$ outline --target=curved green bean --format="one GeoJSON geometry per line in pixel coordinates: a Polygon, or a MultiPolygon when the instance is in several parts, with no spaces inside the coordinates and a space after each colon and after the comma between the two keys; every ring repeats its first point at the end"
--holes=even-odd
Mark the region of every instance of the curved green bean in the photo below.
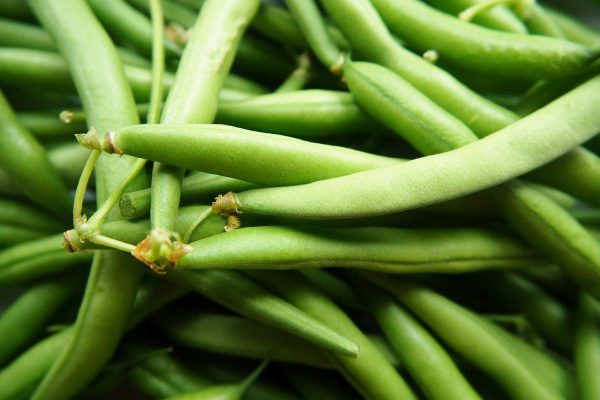
{"type": "Polygon", "coordinates": [[[360,393],[365,397],[373,400],[394,399],[415,399],[414,395],[403,379],[372,343],[340,308],[313,286],[297,272],[283,272],[254,270],[245,272],[250,277],[324,323],[339,330],[359,345],[360,349],[359,357],[352,359],[327,351],[326,355],[349,383],[360,393]]]}
{"type": "Polygon", "coordinates": [[[393,301],[388,294],[381,292],[367,284],[363,283],[358,285],[358,289],[402,363],[417,382],[419,386],[429,399],[455,399],[460,400],[481,398],[470,385],[441,345],[406,311],[393,301]]]}
{"type": "Polygon", "coordinates": [[[11,179],[29,199],[56,215],[61,216],[68,215],[71,205],[70,197],[57,172],[49,161],[42,146],[35,139],[18,121],[4,95],[0,91],[0,130],[2,134],[0,138],[0,150],[2,154],[0,165],[9,175],[11,179]]]}
{"type": "Polygon", "coordinates": [[[0,334],[3,338],[0,348],[0,365],[4,364],[10,358],[20,351],[42,330],[52,317],[74,294],[81,274],[72,275],[38,283],[27,290],[0,315],[0,334]]]}
{"type": "Polygon", "coordinates": [[[450,199],[494,186],[541,166],[594,136],[600,126],[600,117],[592,105],[600,92],[600,78],[596,77],[586,82],[543,108],[494,134],[455,150],[410,161],[399,165],[291,187],[255,189],[221,199],[215,207],[223,211],[236,210],[240,213],[288,216],[310,218],[349,218],[397,212],[450,199]],[[402,191],[395,190],[400,186],[402,191]]]}
{"type": "Polygon", "coordinates": [[[586,25],[586,24],[573,17],[553,8],[547,7],[542,7],[558,27],[568,40],[588,46],[593,47],[600,45],[600,33],[598,30],[586,25]]]}
{"type": "Polygon", "coordinates": [[[530,371],[519,358],[506,348],[506,343],[497,338],[494,333],[490,331],[486,324],[468,311],[444,298],[436,293],[410,282],[402,281],[379,275],[369,274],[368,279],[388,291],[397,299],[422,320],[452,349],[483,370],[498,383],[515,399],[562,399],[561,393],[556,392],[556,389],[547,385],[543,376],[536,376],[536,371],[530,371]]]}
{"type": "Polygon", "coordinates": [[[371,0],[393,32],[420,50],[435,49],[446,59],[463,66],[500,75],[523,77],[534,79],[550,79],[572,74],[580,70],[596,57],[593,51],[584,46],[563,40],[495,31],[464,22],[449,16],[415,0],[371,0]]]}

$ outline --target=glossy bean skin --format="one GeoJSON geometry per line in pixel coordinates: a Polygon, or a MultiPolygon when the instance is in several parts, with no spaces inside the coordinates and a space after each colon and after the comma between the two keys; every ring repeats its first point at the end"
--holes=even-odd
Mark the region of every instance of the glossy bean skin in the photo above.
{"type": "Polygon", "coordinates": [[[191,243],[192,251],[179,260],[178,267],[183,269],[234,268],[254,269],[258,268],[279,269],[330,267],[362,268],[380,272],[399,273],[433,272],[458,273],[485,268],[516,268],[536,262],[537,255],[518,241],[499,232],[472,229],[424,230],[389,228],[311,228],[276,226],[264,226],[238,229],[232,232],[191,243]]]}
{"type": "MultiPolygon", "coordinates": [[[[32,397],[34,399],[71,398],[91,382],[111,357],[118,344],[132,306],[141,276],[142,270],[128,255],[111,252],[95,254],[84,296],[73,331],[64,347],[32,397]]],[[[110,39],[86,4],[81,1],[30,0],[29,4],[44,27],[54,37],[58,49],[65,60],[82,101],[89,125],[104,129],[112,129],[139,122],[133,95],[125,77],[118,54],[110,39]],[[96,60],[92,64],[81,60],[96,60]]],[[[115,158],[100,156],[96,165],[96,189],[98,205],[103,202],[128,174],[135,161],[130,158],[115,158]]],[[[132,189],[143,187],[146,176],[141,175],[131,184],[132,189]]],[[[114,218],[115,211],[108,218],[114,218]]]]}
{"type": "Polygon", "coordinates": [[[275,93],[256,97],[246,100],[221,104],[216,115],[216,122],[262,132],[268,132],[307,139],[362,132],[379,128],[377,124],[367,117],[356,105],[351,94],[344,92],[311,89],[282,93],[275,93]]]}
{"type": "Polygon", "coordinates": [[[39,27],[22,22],[8,19],[0,18],[0,46],[17,47],[23,47],[34,48],[44,50],[53,50],[55,47],[54,43],[51,37],[39,27]]]}
{"type": "Polygon", "coordinates": [[[498,383],[515,399],[558,399],[563,397],[552,388],[547,386],[542,376],[536,376],[536,372],[528,369],[518,357],[510,352],[503,341],[495,336],[483,322],[466,310],[432,291],[410,282],[389,279],[389,277],[369,275],[368,279],[388,291],[397,299],[430,327],[448,346],[484,371],[498,383]],[[457,334],[457,329],[462,330],[463,334],[457,334]]]}
{"type": "Polygon", "coordinates": [[[396,212],[430,204],[491,187],[541,166],[594,136],[600,126],[600,120],[589,106],[600,90],[600,78],[593,78],[545,107],[494,134],[455,150],[410,161],[397,166],[378,169],[293,187],[258,189],[243,192],[234,196],[232,207],[242,212],[310,218],[347,218],[396,212]],[[390,190],[401,183],[403,191],[390,190]],[[540,147],[541,143],[551,143],[553,147],[540,147]],[[369,190],[361,191],[359,187],[365,187],[369,190]]]}
{"type": "Polygon", "coordinates": [[[133,126],[119,130],[108,135],[112,144],[112,149],[103,138],[99,144],[89,144],[97,147],[102,146],[103,150],[127,154],[184,168],[233,177],[244,181],[267,185],[293,185],[347,174],[368,169],[399,164],[404,160],[379,156],[341,147],[312,143],[284,136],[255,132],[223,125],[145,125],[133,126]]]}
{"type": "Polygon", "coordinates": [[[426,395],[428,399],[481,399],[459,370],[449,355],[430,333],[413,317],[393,300],[389,295],[366,283],[358,284],[358,290],[386,336],[401,361],[426,395]]]}
{"type": "Polygon", "coordinates": [[[0,91],[0,129],[3,133],[0,137],[0,149],[3,155],[0,159],[0,165],[9,175],[13,181],[29,199],[56,215],[63,217],[67,215],[70,209],[70,197],[57,172],[49,161],[44,149],[36,139],[20,124],[3,94],[0,91]]]}
{"type": "MultiPolygon", "coordinates": [[[[478,13],[471,22],[496,30],[516,33],[527,34],[527,29],[521,20],[516,17],[512,11],[505,6],[498,5],[481,13],[478,13]]],[[[437,8],[452,15],[457,15],[462,11],[479,2],[478,0],[429,0],[428,2],[437,8]]]]}
{"type": "Polygon", "coordinates": [[[159,322],[162,330],[170,337],[185,346],[209,352],[232,355],[249,358],[260,359],[270,356],[272,360],[299,363],[319,368],[331,368],[331,364],[317,349],[308,343],[284,332],[276,330],[256,322],[237,317],[215,314],[204,314],[196,312],[179,312],[162,316],[159,322]]]}
{"type": "Polygon", "coordinates": [[[571,42],[554,39],[501,32],[479,27],[446,15],[420,2],[413,0],[371,0],[392,31],[411,44],[423,50],[434,48],[445,58],[454,62],[471,68],[496,74],[541,79],[550,79],[575,73],[593,60],[593,53],[585,47],[571,42]]]}
{"type": "Polygon", "coordinates": [[[411,399],[416,398],[403,379],[372,343],[340,308],[311,284],[297,272],[253,271],[244,272],[254,280],[283,297],[293,304],[330,326],[338,329],[358,344],[361,350],[358,357],[354,359],[327,352],[327,356],[350,384],[363,396],[370,399],[411,399]]]}
{"type": "Polygon", "coordinates": [[[582,400],[589,400],[597,398],[600,394],[600,385],[593,372],[600,366],[600,333],[599,326],[600,308],[597,301],[584,293],[580,293],[576,318],[575,339],[575,374],[578,385],[579,395],[582,400]]]}
{"type": "Polygon", "coordinates": [[[30,342],[35,336],[39,334],[52,317],[74,294],[81,279],[80,273],[74,275],[37,283],[29,288],[0,315],[0,333],[4,339],[0,348],[0,365],[4,364],[30,342]]]}

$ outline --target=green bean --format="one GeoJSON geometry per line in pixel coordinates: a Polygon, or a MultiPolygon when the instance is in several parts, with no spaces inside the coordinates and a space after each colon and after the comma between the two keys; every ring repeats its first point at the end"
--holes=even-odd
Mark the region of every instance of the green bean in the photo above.
{"type": "Polygon", "coordinates": [[[288,334],[256,322],[237,317],[214,314],[204,314],[196,312],[184,312],[180,310],[175,313],[171,312],[162,316],[159,320],[160,327],[169,337],[187,347],[215,353],[235,355],[241,357],[260,359],[269,356],[272,360],[304,364],[319,368],[330,368],[331,365],[316,348],[304,341],[288,334]]]}
{"type": "MultiPolygon", "coordinates": [[[[137,290],[142,271],[127,255],[111,252],[96,254],[84,296],[73,332],[62,350],[34,394],[32,399],[71,398],[89,383],[109,360],[118,344],[137,290]]],[[[29,4],[44,27],[50,32],[67,64],[81,98],[90,125],[103,129],[111,129],[139,122],[132,93],[128,85],[117,53],[108,36],[85,3],[81,1],[30,0],[29,4]]],[[[128,174],[135,161],[129,158],[117,159],[101,156],[96,164],[96,187],[98,204],[102,204],[108,196],[128,174]]],[[[133,189],[144,184],[144,177],[140,177],[139,181],[132,184],[133,189]]]]}
{"type": "MultiPolygon", "coordinates": [[[[227,357],[210,355],[210,357],[202,357],[201,362],[196,362],[199,360],[194,360],[194,368],[211,379],[218,382],[232,383],[237,382],[244,378],[247,374],[247,370],[238,358],[233,362],[227,357]]],[[[299,400],[296,394],[277,382],[262,376],[253,385],[248,388],[245,398],[249,400],[299,400]]],[[[318,373],[324,373],[324,370],[319,370],[318,373]]]]}
{"type": "Polygon", "coordinates": [[[588,46],[595,47],[600,43],[600,33],[598,30],[586,25],[577,19],[558,10],[548,7],[543,7],[543,8],[547,15],[551,18],[568,40],[588,46]]]}
{"type": "Polygon", "coordinates": [[[524,21],[528,29],[531,34],[559,38],[565,38],[565,36],[554,19],[547,14],[545,9],[535,3],[531,7],[530,14],[524,21]]]}
{"type": "MultiPolygon", "coordinates": [[[[90,0],[89,3],[94,12],[110,33],[114,35],[119,40],[127,43],[144,54],[149,55],[152,53],[152,29],[151,22],[141,13],[131,6],[124,0],[112,0],[106,1],[90,0]]],[[[163,43],[167,54],[171,56],[176,56],[180,54],[180,48],[165,36],[163,43]]]]}
{"type": "Polygon", "coordinates": [[[546,291],[559,298],[564,302],[570,305],[573,303],[574,295],[577,291],[577,287],[574,282],[571,281],[560,266],[550,266],[543,268],[539,268],[535,267],[522,270],[520,273],[528,279],[532,281],[537,285],[541,287],[546,291]]]}
{"type": "Polygon", "coordinates": [[[25,292],[3,312],[0,318],[0,335],[4,338],[0,347],[0,366],[21,350],[41,331],[56,312],[61,307],[71,298],[76,290],[75,284],[79,282],[80,273],[73,276],[68,276],[39,283],[31,287],[25,292]]]}
{"type": "Polygon", "coordinates": [[[3,155],[0,159],[0,166],[8,173],[15,185],[33,201],[56,215],[65,216],[70,208],[70,199],[67,191],[56,171],[50,163],[43,148],[25,128],[20,125],[3,94],[0,91],[0,129],[3,133],[0,137],[0,148],[3,155]]]}
{"type": "Polygon", "coordinates": [[[411,399],[416,398],[401,377],[361,331],[354,324],[347,315],[330,300],[298,273],[290,272],[256,271],[246,272],[250,277],[278,294],[324,323],[339,330],[360,345],[360,354],[355,360],[326,351],[325,353],[345,378],[360,393],[365,397],[371,399],[411,399]]]}
{"type": "Polygon", "coordinates": [[[14,227],[21,227],[47,233],[60,231],[64,228],[64,224],[55,218],[29,205],[6,199],[0,198],[0,208],[2,212],[0,215],[0,224],[4,225],[8,224],[14,227]]]}
{"type": "Polygon", "coordinates": [[[55,46],[51,37],[39,27],[22,22],[1,18],[0,19],[0,46],[17,47],[23,47],[34,48],[44,50],[54,50],[55,46]]]}
{"type": "MultiPolygon", "coordinates": [[[[498,5],[494,7],[478,13],[471,21],[475,23],[496,30],[516,33],[527,34],[527,28],[506,6],[498,5]]],[[[453,15],[457,15],[462,11],[480,2],[479,0],[428,0],[429,3],[441,10],[453,15]]]]}
{"type": "MultiPolygon", "coordinates": [[[[7,48],[0,48],[0,83],[10,86],[33,88],[38,89],[43,88],[49,91],[63,93],[75,93],[75,88],[64,61],[56,53],[47,51],[27,49],[7,48]]],[[[125,65],[125,73],[133,91],[136,101],[147,102],[150,96],[151,74],[147,68],[142,68],[131,65],[125,65]]],[[[165,89],[169,89],[173,83],[173,75],[165,72],[163,80],[165,89]]],[[[236,89],[233,94],[239,95],[236,89]]],[[[229,93],[233,89],[226,88],[229,93]]],[[[240,79],[236,83],[239,85],[240,79]]],[[[257,90],[255,85],[253,90],[257,90]]]]}
{"type": "Polygon", "coordinates": [[[290,185],[309,182],[330,177],[344,175],[368,169],[398,164],[403,161],[340,147],[318,144],[278,135],[260,133],[222,125],[140,125],[121,129],[108,135],[108,142],[102,138],[97,138],[94,133],[78,137],[81,143],[92,148],[101,148],[105,151],[123,153],[188,169],[204,171],[264,185],[290,185]],[[259,155],[261,161],[257,162],[259,155]]]}
{"type": "Polygon", "coordinates": [[[385,214],[431,204],[491,187],[543,165],[593,136],[600,125],[600,120],[590,103],[600,91],[600,78],[593,78],[550,104],[493,135],[451,151],[410,161],[399,165],[291,187],[255,189],[221,199],[215,209],[235,209],[239,212],[310,218],[350,218],[385,214]],[[540,147],[540,143],[552,143],[552,146],[540,147]],[[402,191],[390,190],[402,184],[402,191]]]}
{"type": "Polygon", "coordinates": [[[27,5],[27,4],[20,0],[2,0],[2,7],[0,7],[0,14],[4,16],[9,18],[13,18],[23,20],[33,20],[34,18],[31,11],[27,5]]]}
{"type": "MultiPolygon", "coordinates": [[[[100,233],[105,236],[127,243],[136,243],[142,240],[150,228],[150,220],[127,221],[123,220],[119,220],[105,223],[100,226],[100,233]]],[[[225,219],[219,216],[213,215],[204,220],[201,226],[194,230],[191,239],[195,241],[223,232],[223,227],[225,223],[225,219]]],[[[200,214],[208,207],[204,206],[189,206],[180,208],[175,224],[176,230],[186,232],[200,214]]],[[[75,229],[71,229],[63,234],[65,241],[64,245],[71,251],[78,251],[105,248],[88,241],[84,242],[80,241],[79,235],[75,229]]]]}
{"type": "MultiPolygon", "coordinates": [[[[247,317],[278,328],[303,338],[320,346],[345,354],[354,355],[357,351],[355,345],[346,339],[285,302],[246,279],[234,271],[189,271],[179,270],[170,272],[168,278],[181,285],[188,286],[208,298],[226,307],[247,317]]],[[[112,238],[122,241],[135,243],[143,238],[149,227],[148,221],[135,222],[121,221],[116,221],[101,225],[101,233],[112,238]]],[[[223,221],[220,217],[214,216],[204,222],[201,228],[191,237],[195,240],[222,232],[223,221]]],[[[202,206],[182,208],[178,214],[176,227],[177,231],[185,231],[203,207],[202,206]]],[[[75,229],[65,233],[71,248],[90,248],[89,243],[80,244],[75,229]]]]}
{"type": "Polygon", "coordinates": [[[28,398],[44,375],[50,367],[64,346],[72,332],[73,328],[68,328],[60,331],[42,340],[21,354],[17,359],[0,371],[0,399],[5,400],[10,400],[28,398]]]}
{"type": "Polygon", "coordinates": [[[518,241],[509,236],[496,231],[464,228],[447,230],[384,228],[367,227],[363,228],[311,228],[275,226],[241,228],[227,234],[207,238],[190,244],[191,251],[178,261],[178,268],[204,269],[209,268],[280,269],[330,267],[360,268],[391,273],[416,273],[421,272],[458,273],[489,268],[515,268],[536,263],[537,255],[518,241]]]}
{"type": "MultiPolygon", "coordinates": [[[[425,154],[438,153],[462,146],[477,139],[475,134],[453,116],[446,113],[397,76],[381,67],[365,63],[352,63],[345,66],[345,75],[349,86],[357,96],[357,100],[369,113],[401,135],[416,148],[425,154]]],[[[560,263],[578,281],[594,293],[598,293],[600,273],[600,248],[582,226],[564,210],[535,189],[516,181],[491,190],[490,194],[498,203],[508,219],[524,237],[540,250],[560,263]]]]}
{"type": "Polygon", "coordinates": [[[337,375],[329,374],[325,374],[325,370],[316,372],[310,369],[297,366],[286,366],[284,368],[285,377],[290,381],[294,387],[302,396],[303,400],[333,400],[342,398],[348,400],[354,400],[358,399],[358,394],[349,387],[345,382],[341,381],[337,375]]]}
{"type": "Polygon", "coordinates": [[[249,375],[243,380],[235,384],[219,385],[212,386],[192,393],[187,393],[170,398],[170,400],[239,400],[245,395],[247,390],[256,380],[268,364],[268,360],[265,360],[249,375]]]}
{"type": "Polygon", "coordinates": [[[478,287],[484,288],[485,294],[496,300],[509,312],[515,312],[525,316],[548,342],[552,346],[564,353],[569,354],[573,346],[572,332],[568,328],[571,324],[569,310],[559,302],[533,283],[516,274],[505,273],[478,275],[475,281],[478,287]]]}
{"type": "Polygon", "coordinates": [[[15,226],[10,225],[0,224],[0,248],[14,245],[24,241],[33,240],[45,236],[47,232],[42,232],[32,229],[15,226]]]}
{"type": "Polygon", "coordinates": [[[85,121],[75,121],[72,123],[66,124],[60,120],[57,113],[25,112],[17,113],[17,118],[22,125],[35,136],[39,141],[46,141],[67,140],[71,139],[74,132],[80,132],[84,130],[86,126],[85,121]]]}
{"type": "Polygon", "coordinates": [[[342,55],[339,49],[329,35],[324,24],[319,23],[320,14],[318,8],[314,3],[291,0],[286,0],[286,4],[306,38],[317,57],[330,71],[334,72],[339,71],[339,63],[342,55]]]}
{"type": "Polygon", "coordinates": [[[169,278],[179,283],[191,286],[194,290],[227,308],[258,322],[275,327],[333,352],[354,357],[357,353],[356,345],[335,330],[330,329],[318,321],[247,279],[235,271],[220,271],[216,270],[196,271],[177,270],[168,274],[169,278]]]}
{"type": "MultiPolygon", "coordinates": [[[[162,124],[187,123],[211,123],[217,111],[218,94],[231,67],[240,38],[260,5],[257,0],[232,2],[225,7],[218,0],[210,0],[203,7],[191,33],[189,42],[186,46],[172,88],[166,100],[161,118],[162,124]]],[[[151,217],[153,232],[159,230],[172,231],[181,195],[181,181],[185,170],[160,163],[155,163],[153,170],[151,217]]],[[[148,239],[153,240],[151,234],[148,239]]]]}
{"type": "Polygon", "coordinates": [[[306,269],[300,271],[311,283],[337,303],[356,311],[364,312],[367,310],[348,283],[329,272],[322,269],[306,269]]]}
{"type": "Polygon", "coordinates": [[[556,399],[561,398],[554,388],[548,386],[543,377],[528,369],[519,358],[508,350],[505,343],[496,337],[482,321],[468,311],[437,294],[413,283],[392,279],[378,275],[370,274],[368,279],[388,291],[422,320],[453,350],[484,371],[505,389],[510,396],[516,399],[556,399]]]}
{"type": "Polygon", "coordinates": [[[359,285],[358,289],[396,353],[402,363],[417,382],[419,386],[429,399],[477,399],[481,398],[469,384],[450,357],[439,343],[406,311],[393,301],[391,297],[364,283],[359,285]]]}
{"type": "MultiPolygon", "coordinates": [[[[182,190],[181,203],[186,204],[193,202],[202,202],[214,198],[217,194],[231,190],[238,191],[258,187],[254,184],[231,178],[200,172],[196,172],[185,177],[182,182],[182,190]]],[[[119,204],[121,215],[129,220],[148,215],[150,209],[151,191],[149,188],[127,193],[122,196],[119,204]]]]}
{"type": "Polygon", "coordinates": [[[264,39],[253,33],[247,32],[240,41],[237,54],[232,67],[233,71],[241,71],[242,74],[246,73],[252,76],[257,76],[268,80],[269,81],[275,79],[282,78],[289,74],[295,67],[288,57],[282,57],[281,50],[278,46],[264,39]]]}
{"type": "Polygon", "coordinates": [[[225,103],[220,105],[216,117],[216,122],[253,130],[280,134],[307,139],[362,132],[378,126],[360,110],[349,93],[314,89],[270,94],[236,102],[225,103]]]}
{"type": "Polygon", "coordinates": [[[600,366],[600,308],[597,301],[584,293],[580,293],[577,314],[577,322],[575,332],[575,373],[578,385],[579,398],[583,400],[589,400],[597,398],[600,394],[600,385],[594,373],[600,366]]]}
{"type": "Polygon", "coordinates": [[[125,353],[130,357],[140,357],[144,355],[150,354],[145,360],[134,367],[131,372],[132,377],[145,391],[154,396],[163,398],[164,397],[173,396],[184,392],[195,391],[210,386],[213,382],[202,374],[188,367],[175,358],[173,354],[162,351],[152,355],[152,347],[143,343],[132,343],[125,346],[125,353]],[[162,384],[157,387],[151,384],[160,382],[162,384]],[[156,379],[148,379],[151,376],[156,379]]]}
{"type": "Polygon", "coordinates": [[[461,65],[478,70],[504,75],[539,79],[554,78],[574,73],[586,65],[594,56],[593,52],[583,46],[562,40],[494,31],[463,22],[437,11],[416,0],[372,0],[374,4],[392,31],[419,49],[424,50],[435,48],[444,58],[461,65]]]}

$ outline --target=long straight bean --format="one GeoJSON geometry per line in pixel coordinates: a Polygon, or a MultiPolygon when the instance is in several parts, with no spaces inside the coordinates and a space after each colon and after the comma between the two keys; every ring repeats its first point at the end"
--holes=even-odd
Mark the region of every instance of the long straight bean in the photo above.
{"type": "MultiPolygon", "coordinates": [[[[70,398],[74,396],[91,381],[108,361],[116,349],[135,296],[142,271],[128,255],[111,252],[95,256],[85,293],[73,331],[66,346],[57,358],[34,394],[34,399],[70,398]]],[[[108,36],[85,3],[78,0],[63,1],[45,0],[30,0],[29,4],[42,24],[52,35],[69,68],[86,112],[89,125],[102,129],[111,129],[139,122],[132,93],[124,75],[122,66],[115,48],[108,36]]],[[[129,158],[116,158],[101,156],[98,161],[96,171],[96,186],[98,205],[102,203],[127,175],[134,161],[129,158]]],[[[144,182],[141,176],[140,181],[133,184],[133,189],[144,182]]]]}

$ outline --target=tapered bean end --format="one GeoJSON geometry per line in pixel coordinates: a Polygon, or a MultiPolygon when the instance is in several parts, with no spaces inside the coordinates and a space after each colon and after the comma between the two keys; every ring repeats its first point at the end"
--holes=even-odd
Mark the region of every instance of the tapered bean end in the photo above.
{"type": "Polygon", "coordinates": [[[181,241],[178,234],[162,229],[157,228],[152,230],[148,236],[138,244],[132,254],[136,258],[148,266],[153,271],[158,274],[166,274],[168,268],[176,268],[178,260],[182,257],[191,252],[192,248],[181,241]]]}
{"type": "Polygon", "coordinates": [[[225,194],[217,196],[212,204],[212,208],[213,212],[222,216],[227,217],[231,215],[238,215],[242,213],[239,209],[237,201],[233,192],[229,192],[225,194]]]}

